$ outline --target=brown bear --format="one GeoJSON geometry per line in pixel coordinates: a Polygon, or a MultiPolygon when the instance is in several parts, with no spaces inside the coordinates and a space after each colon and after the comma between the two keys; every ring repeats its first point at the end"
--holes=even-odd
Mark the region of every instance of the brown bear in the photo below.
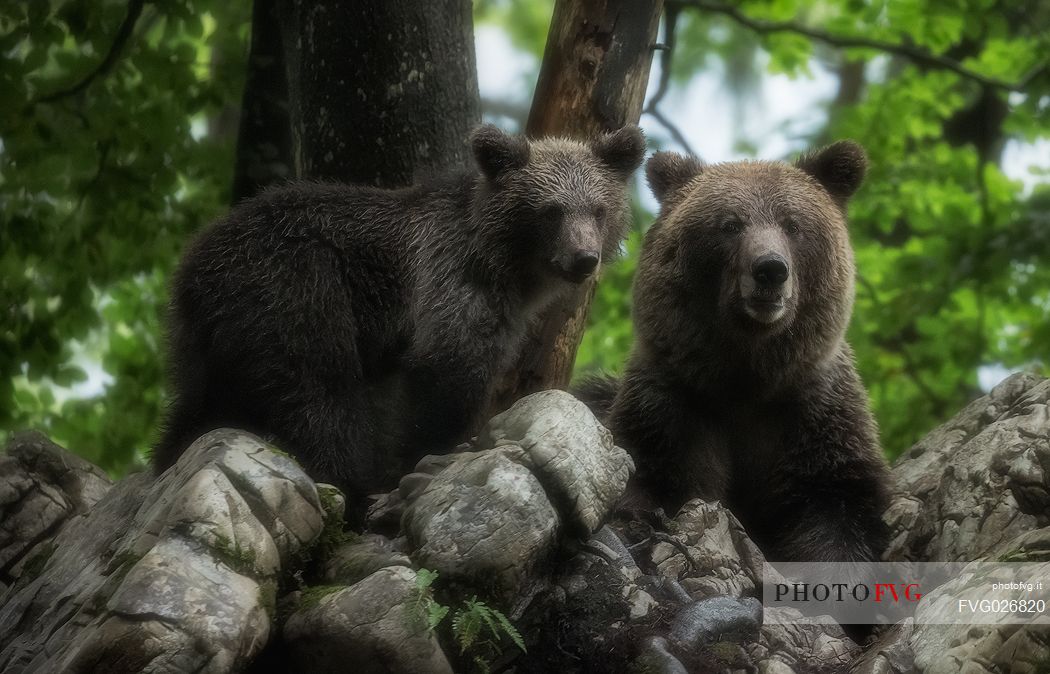
{"type": "Polygon", "coordinates": [[[466,436],[484,411],[496,376],[515,361],[527,324],[549,303],[594,273],[600,262],[615,256],[629,220],[626,182],[644,158],[645,142],[637,127],[627,127],[585,143],[564,139],[526,140],[485,125],[470,139],[478,168],[397,190],[302,182],[274,189],[242,203],[190,244],[174,277],[169,318],[172,403],[154,459],[158,470],[171,465],[190,442],[204,432],[224,425],[243,428],[270,438],[299,460],[314,478],[334,483],[347,491],[348,511],[359,516],[365,495],[394,487],[398,477],[424,454],[447,452],[466,436]]]}
{"type": "Polygon", "coordinates": [[[795,162],[746,161],[707,165],[694,158],[659,152],[647,164],[647,177],[662,210],[645,238],[633,291],[636,341],[622,380],[591,380],[577,393],[606,419],[618,442],[634,453],[638,469],[636,486],[651,506],[659,505],[672,514],[691,497],[725,501],[771,561],[857,561],[878,559],[886,538],[881,516],[887,504],[888,471],[878,445],[876,427],[845,336],[854,298],[854,262],[846,225],[846,202],[861,184],[866,168],[866,155],[858,144],[843,140],[795,162]]]}

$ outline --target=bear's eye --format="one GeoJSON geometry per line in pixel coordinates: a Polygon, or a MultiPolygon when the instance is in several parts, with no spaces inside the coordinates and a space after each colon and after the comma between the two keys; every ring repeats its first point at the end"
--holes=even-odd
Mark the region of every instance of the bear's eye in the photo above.
{"type": "Polygon", "coordinates": [[[594,207],[593,212],[595,219],[600,222],[604,220],[606,215],[606,209],[603,205],[599,205],[594,207]]]}
{"type": "Polygon", "coordinates": [[[797,223],[794,219],[789,217],[783,221],[783,226],[786,232],[790,234],[797,234],[799,231],[799,227],[797,223]]]}
{"type": "Polygon", "coordinates": [[[730,217],[723,220],[720,225],[720,229],[723,233],[732,234],[739,233],[743,227],[742,221],[738,218],[734,217],[730,217]]]}

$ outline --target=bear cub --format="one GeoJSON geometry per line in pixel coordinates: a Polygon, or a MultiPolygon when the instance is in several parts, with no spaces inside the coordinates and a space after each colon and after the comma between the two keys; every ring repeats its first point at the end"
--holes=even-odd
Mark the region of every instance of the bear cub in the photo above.
{"type": "Polygon", "coordinates": [[[628,223],[627,180],[643,159],[646,143],[637,127],[627,127],[585,143],[564,139],[527,140],[484,125],[470,138],[477,168],[397,190],[333,184],[300,183],[269,190],[242,203],[191,242],[174,277],[169,318],[169,365],[173,399],[154,459],[158,470],[171,466],[187,445],[204,432],[224,425],[242,428],[268,437],[299,460],[314,479],[335,483],[347,492],[348,512],[359,517],[367,495],[396,486],[397,479],[424,454],[447,452],[465,438],[484,412],[496,377],[515,361],[529,320],[558,297],[593,274],[601,261],[614,258],[628,223]]]}
{"type": "Polygon", "coordinates": [[[638,465],[634,497],[673,513],[691,497],[727,503],[771,561],[864,561],[878,559],[887,541],[881,516],[887,504],[888,470],[877,443],[877,430],[845,336],[854,297],[854,262],[846,225],[846,202],[862,183],[867,159],[861,146],[845,140],[801,158],[797,163],[746,161],[707,165],[694,158],[660,152],[647,163],[647,177],[662,209],[644,241],[633,292],[636,342],[622,380],[591,380],[578,392],[607,422],[618,442],[632,452],[638,465]]]}

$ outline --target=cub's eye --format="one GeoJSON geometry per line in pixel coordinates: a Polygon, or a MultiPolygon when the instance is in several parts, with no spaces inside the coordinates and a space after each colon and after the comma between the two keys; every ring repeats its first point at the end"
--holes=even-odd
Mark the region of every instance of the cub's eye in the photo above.
{"type": "Polygon", "coordinates": [[[786,232],[792,234],[796,234],[799,232],[799,228],[798,224],[793,218],[788,218],[783,222],[783,226],[786,232]]]}
{"type": "Polygon", "coordinates": [[[594,207],[593,211],[595,219],[602,222],[605,218],[607,213],[605,206],[599,205],[594,207]]]}
{"type": "Polygon", "coordinates": [[[727,218],[721,222],[719,228],[723,233],[730,234],[738,233],[743,229],[743,224],[741,220],[732,216],[731,218],[727,218]]]}

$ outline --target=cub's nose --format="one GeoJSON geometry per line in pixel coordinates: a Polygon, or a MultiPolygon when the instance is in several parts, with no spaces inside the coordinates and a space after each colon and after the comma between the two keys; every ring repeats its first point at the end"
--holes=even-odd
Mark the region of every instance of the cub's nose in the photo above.
{"type": "Polygon", "coordinates": [[[573,256],[571,264],[570,273],[576,276],[584,277],[592,273],[598,265],[600,260],[599,253],[592,251],[577,251],[573,256]]]}
{"type": "Polygon", "coordinates": [[[752,275],[755,281],[760,285],[766,287],[776,287],[781,285],[787,280],[789,272],[788,264],[784,258],[776,254],[767,254],[758,258],[752,266],[752,275]]]}

